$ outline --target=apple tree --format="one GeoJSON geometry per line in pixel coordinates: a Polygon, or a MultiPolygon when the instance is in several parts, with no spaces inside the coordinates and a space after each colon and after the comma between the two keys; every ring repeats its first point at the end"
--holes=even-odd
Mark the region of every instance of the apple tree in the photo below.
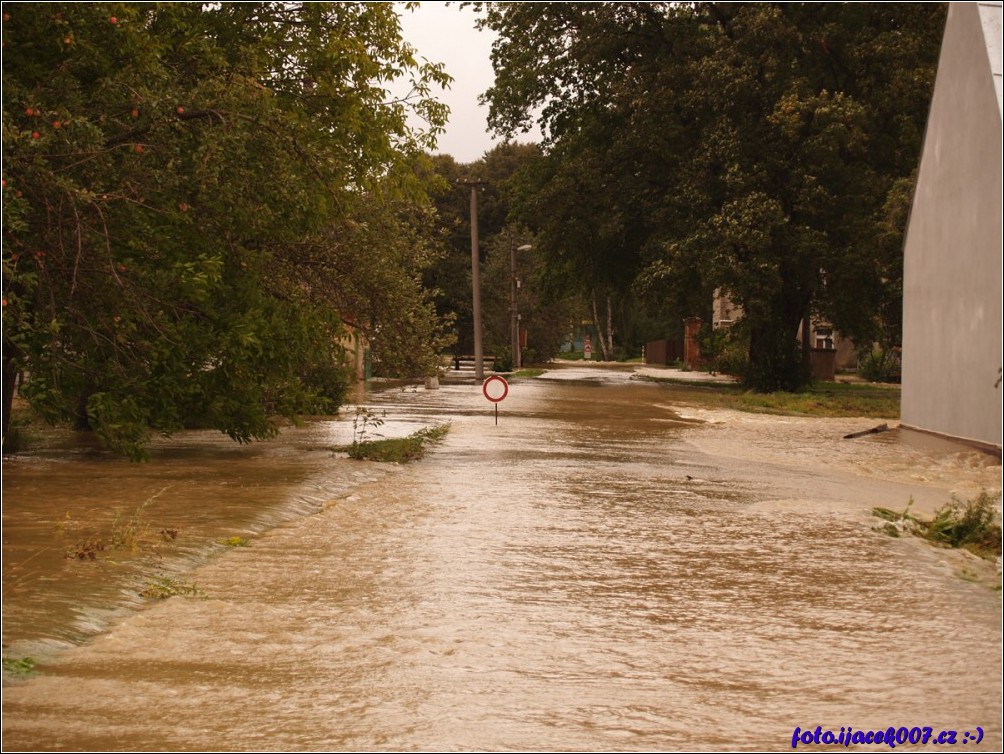
{"type": "MultiPolygon", "coordinates": [[[[268,437],[277,431],[272,417],[331,411],[341,402],[346,380],[338,365],[342,313],[326,294],[336,282],[344,290],[364,287],[366,270],[314,264],[319,239],[354,236],[375,186],[420,204],[421,187],[401,165],[432,145],[445,120],[445,109],[429,96],[430,86],[448,80],[441,67],[420,61],[402,39],[395,6],[381,3],[25,3],[3,7],[3,325],[4,433],[17,380],[22,379],[21,392],[45,418],[95,430],[107,446],[140,458],[151,432],[169,433],[185,426],[215,426],[239,442],[268,437]],[[411,83],[411,95],[396,99],[387,93],[388,83],[403,78],[411,83]],[[412,108],[430,125],[423,133],[406,124],[412,108]]],[[[411,304],[421,309],[422,291],[404,287],[411,304]]]]}

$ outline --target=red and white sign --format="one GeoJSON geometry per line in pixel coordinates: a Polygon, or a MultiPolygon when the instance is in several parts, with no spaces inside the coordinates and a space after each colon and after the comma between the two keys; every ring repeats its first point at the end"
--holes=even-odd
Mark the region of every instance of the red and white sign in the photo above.
{"type": "Polygon", "coordinates": [[[483,384],[483,392],[487,400],[497,404],[506,398],[509,388],[508,384],[505,379],[498,375],[494,375],[487,378],[483,384]]]}

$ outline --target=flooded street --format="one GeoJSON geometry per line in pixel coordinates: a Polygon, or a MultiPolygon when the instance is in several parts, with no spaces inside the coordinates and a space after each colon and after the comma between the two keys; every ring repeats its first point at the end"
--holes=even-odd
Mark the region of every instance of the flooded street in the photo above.
{"type": "Polygon", "coordinates": [[[497,422],[478,385],[373,390],[364,400],[389,437],[448,421],[452,430],[427,458],[403,467],[352,461],[326,449],[353,440],[352,413],[285,433],[274,443],[242,447],[196,432],[160,443],[150,464],[133,465],[94,453],[54,451],[3,463],[4,657],[40,657],[36,674],[4,678],[3,741],[4,750],[375,750],[791,750],[793,730],[924,728],[985,732],[977,752],[1001,748],[1001,594],[958,576],[958,560],[913,538],[894,539],[873,530],[872,506],[933,510],[951,497],[1000,487],[1000,462],[974,451],[914,444],[894,434],[847,442],[841,436],[876,424],[868,419],[787,419],[683,405],[671,388],[633,380],[627,371],[575,368],[513,383],[497,422]],[[153,574],[193,586],[193,593],[155,602],[137,595],[153,574]],[[122,529],[135,535],[135,548],[85,552],[122,529]],[[142,526],[123,526],[141,507],[142,526]],[[249,546],[220,544],[239,535],[249,546]]]}

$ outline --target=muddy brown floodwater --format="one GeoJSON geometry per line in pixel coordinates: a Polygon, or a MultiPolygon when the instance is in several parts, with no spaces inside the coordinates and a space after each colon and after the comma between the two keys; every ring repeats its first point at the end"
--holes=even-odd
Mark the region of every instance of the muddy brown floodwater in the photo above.
{"type": "Polygon", "coordinates": [[[629,380],[630,372],[580,368],[513,383],[496,424],[478,385],[374,390],[364,400],[386,422],[374,431],[393,436],[449,420],[453,429],[429,457],[403,467],[336,458],[325,448],[352,440],[352,413],[284,433],[276,442],[240,448],[201,432],[160,442],[149,465],[130,465],[91,451],[53,448],[3,463],[4,658],[39,660],[30,676],[4,675],[3,750],[534,750],[791,750],[793,730],[947,729],[984,737],[966,750],[1001,749],[1001,592],[959,577],[959,558],[915,540],[876,533],[871,506],[933,508],[957,494],[1000,488],[999,461],[958,447],[919,447],[893,435],[849,442],[838,438],[876,421],[764,418],[683,405],[671,388],[629,380]],[[153,577],[198,591],[155,602],[137,595],[153,577]],[[245,548],[218,544],[235,535],[251,540],[245,548]]]}

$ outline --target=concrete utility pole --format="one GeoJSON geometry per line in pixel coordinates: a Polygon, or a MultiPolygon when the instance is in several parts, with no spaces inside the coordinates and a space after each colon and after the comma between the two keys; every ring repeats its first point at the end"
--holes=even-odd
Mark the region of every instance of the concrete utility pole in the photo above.
{"type": "Polygon", "coordinates": [[[510,302],[511,318],[511,331],[512,365],[513,369],[520,369],[522,365],[520,342],[520,329],[519,325],[520,319],[518,311],[518,300],[517,300],[519,284],[516,265],[516,251],[524,252],[533,248],[528,244],[516,247],[514,241],[510,235],[511,265],[510,269],[511,275],[511,298],[510,302]]]}
{"type": "Polygon", "coordinates": [[[519,319],[517,305],[516,247],[511,235],[510,236],[510,303],[511,325],[511,366],[514,370],[520,368],[519,325],[519,319]]]}
{"type": "Polygon", "coordinates": [[[475,367],[475,377],[480,380],[484,380],[484,363],[482,339],[482,319],[480,289],[480,268],[478,226],[477,193],[478,187],[486,185],[487,181],[467,180],[462,181],[464,185],[469,186],[471,191],[470,200],[471,228],[472,285],[473,324],[475,367]]]}

